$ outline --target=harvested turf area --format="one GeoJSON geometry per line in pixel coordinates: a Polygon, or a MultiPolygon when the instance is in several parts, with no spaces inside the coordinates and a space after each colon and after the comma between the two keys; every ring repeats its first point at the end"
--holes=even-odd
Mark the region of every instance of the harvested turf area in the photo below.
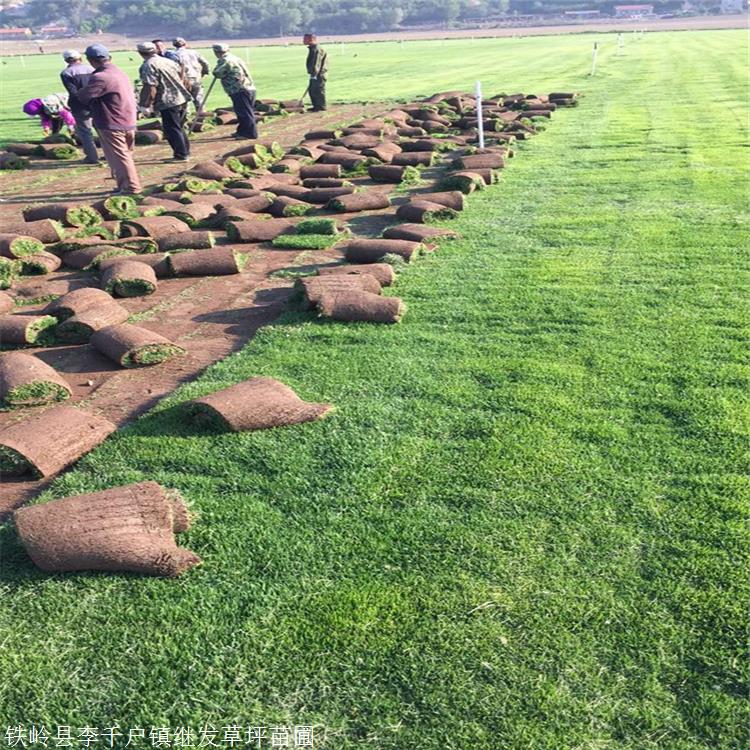
{"type": "MultiPolygon", "coordinates": [[[[331,749],[423,750],[609,748],[620,750],[733,750],[744,747],[748,725],[743,623],[747,609],[747,335],[745,234],[747,229],[746,86],[739,32],[647,36],[629,41],[619,59],[611,36],[595,77],[585,76],[590,53],[570,56],[570,43],[531,55],[521,39],[506,41],[514,83],[521,65],[548,91],[565,86],[587,92],[579,108],[554,114],[553,126],[519,147],[499,186],[473,193],[451,226],[461,237],[401,268],[395,292],[410,310],[398,327],[316,321],[309,313],[290,313],[130,427],[120,431],[52,485],[46,499],[150,479],[179,490],[199,517],[180,542],[204,560],[176,583],[124,575],[49,576],[32,567],[9,524],[1,529],[3,588],[0,711],[9,726],[39,722],[101,727],[185,726],[222,728],[236,724],[316,724],[331,749]],[[322,421],[265,432],[208,435],[184,419],[183,403],[255,376],[277,377],[305,400],[335,404],[336,412],[322,421]]],[[[424,92],[470,83],[447,78],[437,42],[424,92]]],[[[394,78],[374,77],[368,86],[398,85],[394,78]]]]}

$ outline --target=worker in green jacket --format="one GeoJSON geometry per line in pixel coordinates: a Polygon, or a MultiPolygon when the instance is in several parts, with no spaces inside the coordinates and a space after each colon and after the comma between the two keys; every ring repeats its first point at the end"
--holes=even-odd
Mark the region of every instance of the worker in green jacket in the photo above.
{"type": "Polygon", "coordinates": [[[224,90],[229,96],[232,101],[238,120],[237,130],[232,137],[240,139],[254,139],[258,137],[256,120],[254,110],[256,90],[252,77],[245,64],[242,60],[229,52],[229,45],[221,43],[211,46],[217,59],[217,63],[213,71],[213,76],[221,81],[224,90]]]}
{"type": "Polygon", "coordinates": [[[307,67],[307,72],[309,76],[309,93],[312,103],[312,111],[322,111],[326,110],[326,98],[325,89],[327,73],[327,54],[323,48],[318,45],[315,35],[311,34],[305,34],[303,38],[303,43],[308,46],[307,67]]]}

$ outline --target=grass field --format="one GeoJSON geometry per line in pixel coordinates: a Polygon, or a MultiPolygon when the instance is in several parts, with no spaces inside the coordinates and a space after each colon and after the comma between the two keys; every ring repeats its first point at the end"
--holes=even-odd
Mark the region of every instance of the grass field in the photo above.
{"type": "MultiPolygon", "coordinates": [[[[399,327],[323,324],[292,312],[93,453],[54,485],[47,498],[149,478],[182,490],[201,518],[182,541],[206,561],[178,582],[114,575],[47,576],[31,567],[8,525],[1,529],[0,714],[7,724],[144,727],[213,724],[221,733],[226,725],[325,725],[329,748],[715,750],[746,747],[748,718],[743,636],[747,604],[747,228],[746,40],[741,31],[647,35],[615,55],[615,37],[605,37],[597,77],[586,77],[592,36],[365,46],[334,62],[330,89],[334,99],[394,97],[470,85],[480,76],[490,91],[582,89],[587,95],[579,109],[558,113],[546,132],[524,145],[498,187],[476,196],[456,223],[464,238],[404,271],[397,286],[410,311],[399,327]],[[254,375],[277,376],[308,399],[334,402],[338,412],[322,422],[272,432],[221,436],[197,433],[180,419],[180,402],[254,375]]],[[[297,94],[300,50],[254,51],[258,81],[274,96],[297,94]]],[[[5,100],[19,98],[21,84],[8,84],[5,100]]]]}

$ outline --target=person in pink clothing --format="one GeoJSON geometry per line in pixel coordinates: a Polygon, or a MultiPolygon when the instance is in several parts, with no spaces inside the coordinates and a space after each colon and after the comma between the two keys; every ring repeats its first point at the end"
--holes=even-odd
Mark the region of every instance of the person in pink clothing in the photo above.
{"type": "Polygon", "coordinates": [[[68,99],[66,94],[52,94],[41,98],[33,99],[26,102],[23,107],[23,112],[31,117],[40,116],[41,124],[45,136],[60,132],[65,125],[72,133],[75,129],[75,119],[68,107],[68,99]]]}

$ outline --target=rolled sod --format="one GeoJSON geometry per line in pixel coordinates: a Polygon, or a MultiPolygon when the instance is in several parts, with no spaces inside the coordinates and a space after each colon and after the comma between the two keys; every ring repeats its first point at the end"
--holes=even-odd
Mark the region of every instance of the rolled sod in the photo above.
{"type": "Polygon", "coordinates": [[[82,154],[80,150],[71,144],[63,143],[57,144],[53,143],[51,144],[38,144],[36,152],[38,156],[51,159],[60,160],[72,160],[81,158],[82,154]]]}
{"type": "Polygon", "coordinates": [[[416,126],[404,126],[397,128],[397,135],[404,137],[416,137],[423,136],[427,135],[427,131],[424,128],[416,126]]]}
{"type": "Polygon", "coordinates": [[[14,512],[14,522],[22,544],[34,564],[41,570],[58,573],[82,571],[120,571],[169,578],[175,578],[201,562],[200,558],[190,550],[177,546],[174,534],[190,527],[191,517],[179,493],[164,488],[151,480],[83,495],[72,496],[23,508],[14,512]]]}
{"type": "Polygon", "coordinates": [[[266,189],[268,194],[275,196],[282,196],[295,198],[299,200],[304,200],[308,194],[308,189],[301,185],[277,184],[269,185],[266,189]]]}
{"type": "Polygon", "coordinates": [[[375,263],[388,254],[400,255],[404,260],[409,261],[422,250],[421,243],[403,240],[375,239],[358,239],[348,242],[344,248],[345,257],[348,262],[355,263],[375,263]]]}
{"type": "Polygon", "coordinates": [[[176,276],[212,276],[237,274],[241,272],[247,260],[247,255],[235,252],[231,247],[215,247],[207,250],[197,250],[168,256],[168,260],[172,273],[176,276]]]}
{"type": "Polygon", "coordinates": [[[8,151],[0,153],[0,170],[21,170],[26,169],[29,165],[28,159],[14,153],[8,151]]]}
{"type": "Polygon", "coordinates": [[[505,161],[502,155],[498,154],[484,153],[473,155],[465,156],[458,159],[454,160],[453,164],[458,169],[473,171],[479,169],[497,169],[505,167],[505,161]]]}
{"type": "Polygon", "coordinates": [[[0,291],[0,315],[7,313],[12,311],[15,306],[15,300],[11,295],[4,291],[0,291]]]}
{"type": "Polygon", "coordinates": [[[163,252],[186,249],[206,249],[215,246],[215,238],[213,233],[209,231],[191,231],[193,232],[178,233],[166,236],[158,241],[159,250],[163,252]]]}
{"type": "Polygon", "coordinates": [[[430,223],[435,221],[455,219],[458,215],[456,211],[439,204],[428,201],[419,200],[417,201],[411,201],[398,207],[396,212],[396,216],[404,221],[416,223],[430,223]]]}
{"type": "Polygon", "coordinates": [[[70,227],[77,227],[92,226],[102,224],[103,218],[100,213],[90,206],[74,203],[56,203],[37,206],[26,207],[22,212],[25,221],[30,222],[45,219],[51,219],[56,220],[70,227]]]}
{"type": "Polygon", "coordinates": [[[120,324],[126,322],[130,313],[121,305],[110,298],[109,302],[85,310],[68,318],[59,324],[55,332],[58,339],[66,343],[87,343],[94,333],[107,327],[120,324]]]}
{"type": "Polygon", "coordinates": [[[113,298],[105,291],[92,287],[84,287],[67,293],[50,302],[44,309],[45,314],[54,316],[57,320],[62,321],[92,308],[114,303],[113,298]]]}
{"type": "Polygon", "coordinates": [[[464,200],[464,194],[460,191],[442,191],[440,192],[431,192],[415,194],[412,197],[413,200],[426,201],[438,204],[457,211],[462,211],[465,205],[464,200]]]}
{"type": "Polygon", "coordinates": [[[290,158],[286,158],[277,162],[270,167],[270,171],[273,173],[285,173],[296,174],[300,172],[302,164],[299,159],[290,158]]]}
{"type": "Polygon", "coordinates": [[[330,404],[307,402],[299,398],[293,390],[281,382],[269,377],[257,377],[187,403],[186,407],[195,420],[233,432],[268,429],[277,427],[294,425],[319,419],[329,413],[333,408],[330,404]]]}
{"type": "Polygon", "coordinates": [[[277,196],[268,209],[268,213],[277,218],[289,217],[305,215],[314,208],[311,204],[288,196],[277,196]]]}
{"type": "Polygon", "coordinates": [[[377,193],[373,191],[366,191],[338,197],[328,202],[327,207],[333,210],[344,213],[383,209],[390,207],[390,200],[388,196],[382,193],[377,193]]]}
{"type": "Polygon", "coordinates": [[[4,147],[7,151],[20,156],[33,156],[37,155],[37,150],[38,144],[32,143],[9,143],[4,147]]]}
{"type": "Polygon", "coordinates": [[[158,130],[140,130],[135,133],[135,143],[138,145],[151,145],[160,142],[164,139],[163,133],[158,130]]]}
{"type": "Polygon", "coordinates": [[[149,237],[125,237],[112,240],[108,240],[104,243],[98,238],[68,238],[51,246],[49,249],[56,254],[63,256],[63,261],[68,253],[89,248],[93,246],[100,246],[105,244],[110,247],[114,247],[123,248],[138,253],[153,253],[158,251],[157,241],[149,237]]]}
{"type": "Polygon", "coordinates": [[[54,272],[61,267],[61,259],[57,256],[51,253],[44,251],[38,253],[30,256],[25,256],[21,259],[22,273],[33,275],[42,275],[54,272]]]}
{"type": "Polygon", "coordinates": [[[216,113],[213,119],[214,124],[219,125],[228,125],[237,123],[238,121],[236,114],[231,112],[216,113]]]}
{"type": "Polygon", "coordinates": [[[436,138],[430,139],[420,139],[412,141],[404,141],[400,144],[403,151],[408,152],[416,152],[443,151],[455,149],[458,145],[446,139],[436,138]]]}
{"type": "Polygon", "coordinates": [[[162,336],[144,328],[127,323],[123,323],[102,329],[93,334],[90,341],[95,348],[110,359],[124,367],[130,368],[160,364],[175,356],[185,355],[185,350],[162,336]]]}
{"type": "Polygon", "coordinates": [[[150,237],[157,241],[171,234],[186,232],[190,229],[189,225],[185,222],[173,216],[158,216],[154,217],[143,217],[124,221],[122,228],[123,233],[129,232],[131,236],[137,236],[150,237]]]}
{"type": "Polygon", "coordinates": [[[281,234],[287,232],[292,229],[293,224],[286,219],[270,219],[266,220],[260,220],[233,222],[228,222],[225,226],[228,238],[235,242],[257,242],[270,241],[281,234]]]}
{"type": "Polygon", "coordinates": [[[436,241],[443,239],[451,239],[455,238],[459,235],[452,230],[424,225],[416,223],[404,223],[385,229],[382,234],[383,238],[390,239],[398,239],[423,243],[423,242],[436,241]]]}
{"type": "Polygon", "coordinates": [[[329,248],[341,240],[335,236],[327,234],[282,234],[272,240],[272,246],[277,247],[291,249],[316,249],[320,250],[329,248]]]}
{"type": "Polygon", "coordinates": [[[132,196],[111,196],[94,204],[94,208],[108,220],[118,220],[122,219],[135,218],[139,216],[138,204],[132,196]]]}
{"type": "Polygon", "coordinates": [[[341,135],[341,130],[328,130],[321,129],[310,131],[304,134],[304,140],[329,140],[337,138],[341,135]]]}
{"type": "Polygon", "coordinates": [[[9,258],[21,258],[37,254],[44,251],[44,243],[34,237],[30,236],[11,234],[0,234],[0,255],[9,258]]]}
{"type": "MultiPolygon", "coordinates": [[[[164,216],[174,217],[185,223],[191,228],[196,228],[205,225],[216,213],[214,206],[204,203],[191,203],[175,209],[171,209],[165,212],[164,216]]],[[[155,235],[158,241],[162,241],[165,237],[155,235]]],[[[153,217],[156,218],[164,218],[162,217],[153,217]]]]}
{"type": "Polygon", "coordinates": [[[335,235],[339,233],[339,226],[335,219],[327,218],[312,218],[305,219],[295,225],[294,229],[296,234],[335,235]]]}
{"type": "Polygon", "coordinates": [[[0,290],[6,289],[10,288],[13,282],[21,272],[21,264],[19,260],[10,259],[0,256],[0,290]]]}
{"type": "Polygon", "coordinates": [[[404,152],[394,155],[391,161],[391,165],[412,166],[431,166],[435,160],[436,154],[432,151],[427,151],[423,152],[404,152]]]}
{"type": "Polygon", "coordinates": [[[107,245],[102,244],[88,247],[80,250],[76,250],[65,254],[62,259],[63,263],[68,267],[80,270],[93,270],[98,268],[101,261],[106,259],[133,256],[137,254],[127,247],[107,245]]]}
{"type": "Polygon", "coordinates": [[[38,358],[24,352],[8,352],[0,355],[0,400],[7,406],[12,408],[38,406],[63,401],[69,398],[72,394],[71,388],[62,376],[50,366],[38,358]]]}
{"type": "Polygon", "coordinates": [[[403,149],[398,144],[390,142],[384,142],[372,148],[367,148],[362,150],[362,155],[366,157],[372,157],[383,163],[390,163],[395,155],[401,153],[403,149]]]}
{"type": "Polygon", "coordinates": [[[254,213],[229,207],[223,207],[217,213],[212,221],[212,226],[216,228],[221,228],[226,229],[227,223],[233,222],[267,220],[271,218],[269,214],[254,213]]]}
{"type": "Polygon", "coordinates": [[[418,168],[411,166],[386,164],[388,165],[371,165],[368,169],[368,173],[371,179],[377,182],[394,184],[418,182],[421,178],[421,174],[418,168]]]}
{"type": "Polygon", "coordinates": [[[239,198],[227,208],[229,211],[236,210],[240,210],[251,213],[257,213],[267,210],[272,204],[274,200],[274,195],[267,192],[262,192],[255,196],[243,198],[239,198]]]}
{"type": "Polygon", "coordinates": [[[378,281],[381,286],[390,286],[396,281],[396,274],[391,265],[384,263],[358,264],[347,264],[340,265],[321,267],[317,269],[318,276],[339,275],[371,275],[378,281]]]}
{"type": "MultiPolygon", "coordinates": [[[[168,262],[168,253],[150,253],[152,254],[140,255],[135,259],[140,263],[144,263],[154,269],[157,279],[168,278],[173,276],[172,272],[168,262]]],[[[98,260],[98,271],[103,272],[114,264],[120,261],[121,257],[111,257],[98,260]]]]}
{"type": "Polygon", "coordinates": [[[189,171],[190,174],[205,180],[212,180],[221,181],[234,178],[236,175],[232,170],[213,161],[204,161],[195,164],[189,171]]]}
{"type": "Polygon", "coordinates": [[[45,244],[51,244],[63,239],[65,235],[65,231],[61,223],[57,221],[48,219],[43,219],[38,221],[11,223],[3,223],[3,229],[9,234],[15,234],[22,235],[34,238],[45,244]]]}
{"type": "Polygon", "coordinates": [[[108,267],[101,275],[101,287],[106,291],[114,296],[121,297],[145,296],[153,293],[157,287],[157,281],[155,271],[151,266],[134,260],[124,259],[108,267]]]}
{"type": "Polygon", "coordinates": [[[394,297],[384,297],[364,291],[342,291],[333,293],[323,294],[318,304],[318,311],[321,316],[344,322],[396,323],[400,321],[405,312],[405,306],[401,299],[394,297]]]}
{"type": "Polygon", "coordinates": [[[351,135],[347,135],[333,141],[331,145],[340,145],[351,150],[361,151],[365,149],[372,149],[379,145],[384,141],[380,137],[356,133],[351,135]]]}
{"type": "Polygon", "coordinates": [[[353,185],[348,187],[316,188],[309,189],[305,198],[309,203],[318,204],[325,204],[338,197],[355,193],[355,188],[353,185]]]}
{"type": "Polygon", "coordinates": [[[290,149],[290,154],[302,156],[314,161],[320,157],[324,151],[320,148],[311,144],[301,144],[290,149]]]}
{"type": "Polygon", "coordinates": [[[324,177],[322,178],[307,178],[302,181],[302,186],[309,189],[314,188],[347,187],[354,184],[341,178],[332,178],[324,177]]]}
{"type": "Polygon", "coordinates": [[[57,319],[48,315],[34,315],[6,314],[0,316],[0,344],[13,346],[44,345],[50,343],[53,339],[53,330],[57,323],[57,319]]]}
{"type": "Polygon", "coordinates": [[[464,171],[462,172],[453,172],[446,175],[441,182],[441,186],[453,190],[457,190],[465,194],[469,194],[475,191],[484,189],[486,183],[481,175],[475,172],[464,171]]]}
{"type": "Polygon", "coordinates": [[[224,166],[240,175],[250,175],[254,169],[261,168],[271,163],[256,154],[246,154],[239,156],[229,156],[224,161],[224,166]]]}
{"type": "Polygon", "coordinates": [[[187,176],[177,184],[177,190],[195,194],[210,192],[220,193],[222,189],[222,181],[213,179],[203,179],[199,177],[193,177],[187,176]]]}
{"type": "Polygon", "coordinates": [[[294,285],[302,292],[305,306],[309,309],[313,309],[320,301],[324,294],[334,294],[344,291],[364,291],[379,295],[381,291],[381,285],[373,275],[341,274],[331,274],[327,275],[299,278],[294,285]]]}
{"type": "Polygon", "coordinates": [[[159,206],[174,207],[182,203],[191,202],[193,194],[186,192],[175,191],[173,192],[165,191],[167,192],[155,192],[143,199],[140,204],[142,206],[159,206]]]}
{"type": "Polygon", "coordinates": [[[114,424],[99,416],[71,406],[58,405],[0,430],[0,474],[15,475],[30,474],[37,478],[48,477],[66,468],[104,441],[117,428],[114,424]]]}
{"type": "Polygon", "coordinates": [[[230,188],[225,191],[225,197],[228,196],[237,199],[253,198],[262,195],[262,191],[246,188],[230,188]]]}
{"type": "Polygon", "coordinates": [[[330,151],[323,154],[318,161],[319,164],[328,165],[337,165],[347,170],[354,170],[363,165],[367,165],[367,158],[356,153],[344,151],[330,151]]]}

